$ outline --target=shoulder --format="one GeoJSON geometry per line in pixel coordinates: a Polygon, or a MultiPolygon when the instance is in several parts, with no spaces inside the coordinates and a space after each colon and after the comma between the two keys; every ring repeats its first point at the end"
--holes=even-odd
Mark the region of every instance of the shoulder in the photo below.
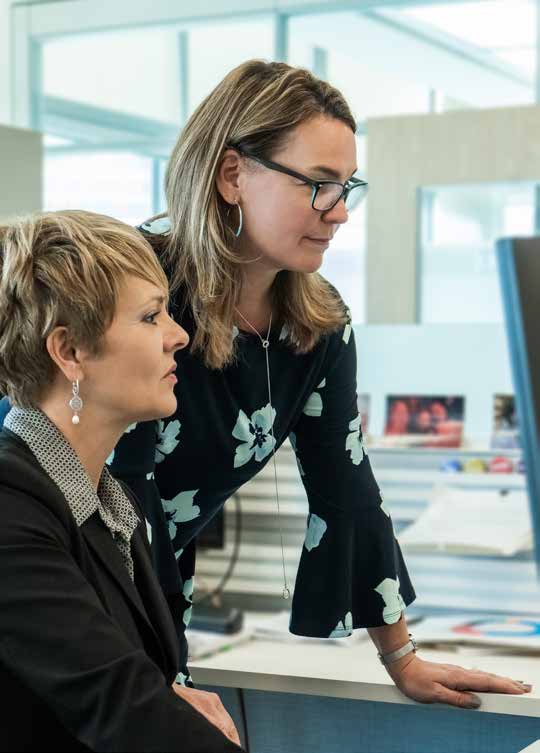
{"type": "Polygon", "coordinates": [[[352,320],[350,310],[337,288],[320,274],[321,280],[326,284],[331,294],[335,299],[345,318],[345,322],[333,331],[327,334],[328,347],[333,350],[343,348],[343,345],[348,345],[352,334],[352,320]]]}
{"type": "Polygon", "coordinates": [[[3,532],[10,528],[33,524],[42,530],[49,529],[57,537],[66,538],[62,532],[76,524],[70,512],[69,507],[64,497],[56,485],[41,467],[27,445],[16,435],[4,428],[0,432],[0,506],[3,532]]]}

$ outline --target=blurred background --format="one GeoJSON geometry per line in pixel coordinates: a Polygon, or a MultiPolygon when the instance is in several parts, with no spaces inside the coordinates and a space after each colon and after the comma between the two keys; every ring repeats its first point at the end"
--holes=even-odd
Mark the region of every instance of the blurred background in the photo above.
{"type": "MultiPolygon", "coordinates": [[[[537,0],[200,0],[196,3],[167,0],[68,0],[18,2],[0,0],[0,216],[37,209],[82,208],[105,213],[135,224],[164,209],[163,176],[172,145],[191,112],[230,69],[253,56],[305,66],[344,91],[358,123],[359,175],[371,183],[368,198],[339,231],[321,269],[350,305],[359,351],[359,390],[364,396],[365,430],[375,471],[399,532],[414,523],[433,501],[441,484],[467,492],[473,508],[476,493],[527,494],[516,426],[506,427],[506,466],[494,441],[494,402],[512,400],[513,388],[494,244],[497,238],[540,233],[540,77],[537,51],[540,33],[537,0]],[[464,399],[463,441],[457,449],[390,445],[382,443],[389,396],[459,396],[464,399]]],[[[499,591],[506,608],[525,612],[538,603],[531,538],[511,550],[484,552],[474,543],[458,555],[440,543],[410,542],[409,563],[422,607],[494,609],[499,591]]],[[[241,493],[243,520],[241,547],[235,537],[237,518],[233,507],[225,514],[227,535],[221,550],[208,548],[197,569],[205,589],[216,586],[233,556],[236,568],[222,588],[235,602],[279,604],[280,551],[271,479],[263,472],[241,493]]],[[[280,477],[286,522],[286,554],[291,575],[295,572],[305,530],[306,500],[289,447],[280,454],[280,477]]]]}

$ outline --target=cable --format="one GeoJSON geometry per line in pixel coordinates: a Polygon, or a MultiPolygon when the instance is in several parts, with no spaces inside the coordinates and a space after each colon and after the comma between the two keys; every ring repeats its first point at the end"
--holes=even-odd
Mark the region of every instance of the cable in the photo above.
{"type": "Polygon", "coordinates": [[[208,601],[213,602],[221,596],[236,567],[239,558],[239,554],[242,530],[242,523],[241,500],[240,496],[237,491],[231,498],[235,501],[235,534],[233,550],[227,569],[221,580],[214,589],[192,603],[194,607],[208,601]]]}

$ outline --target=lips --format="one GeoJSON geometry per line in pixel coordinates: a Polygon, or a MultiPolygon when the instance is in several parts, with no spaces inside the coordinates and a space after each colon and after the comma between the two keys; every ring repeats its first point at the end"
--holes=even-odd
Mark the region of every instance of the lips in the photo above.
{"type": "Polygon", "coordinates": [[[318,243],[330,243],[330,242],[332,238],[330,237],[321,238],[317,237],[310,237],[306,236],[307,239],[318,243]]]}
{"type": "Polygon", "coordinates": [[[177,364],[176,363],[164,374],[163,378],[166,378],[175,372],[177,368],[177,364]]]}

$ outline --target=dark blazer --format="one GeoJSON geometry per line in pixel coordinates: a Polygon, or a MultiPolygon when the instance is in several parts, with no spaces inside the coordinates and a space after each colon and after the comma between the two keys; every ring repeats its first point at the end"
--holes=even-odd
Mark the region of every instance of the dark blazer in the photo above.
{"type": "MultiPolygon", "coordinates": [[[[175,624],[153,571],[144,518],[131,539],[136,583],[131,580],[115,542],[96,511],[79,529],[62,493],[38,463],[24,441],[5,428],[0,433],[0,751],[176,751],[208,753],[241,751],[170,688],[177,674],[178,646],[175,624]]],[[[133,501],[141,519],[137,501],[133,501]]]]}

